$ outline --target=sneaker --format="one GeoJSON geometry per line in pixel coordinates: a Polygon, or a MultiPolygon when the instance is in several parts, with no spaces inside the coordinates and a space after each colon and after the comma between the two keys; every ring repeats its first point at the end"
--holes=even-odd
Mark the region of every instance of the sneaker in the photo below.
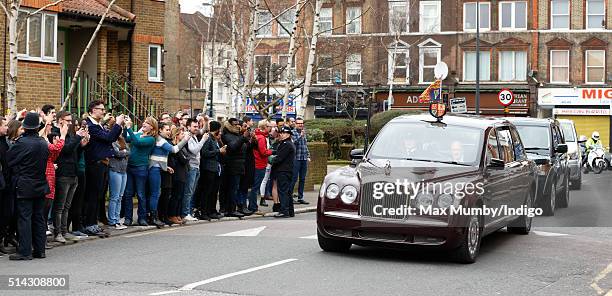
{"type": "Polygon", "coordinates": [[[116,224],[115,226],[115,230],[122,230],[127,229],[127,226],[120,224],[116,224]]]}
{"type": "Polygon", "coordinates": [[[193,221],[198,221],[198,219],[190,215],[187,215],[187,216],[183,218],[183,220],[192,222],[193,221]]]}
{"type": "Polygon", "coordinates": [[[46,231],[46,236],[50,236],[54,234],[49,230],[46,231]]]}
{"type": "Polygon", "coordinates": [[[300,199],[296,202],[299,204],[306,205],[311,204],[303,199],[300,199]]]}
{"type": "Polygon", "coordinates": [[[61,235],[63,234],[57,234],[59,235],[55,236],[54,241],[65,244],[66,243],[66,239],[61,235]]]}
{"type": "Polygon", "coordinates": [[[68,241],[78,241],[80,238],[77,236],[71,233],[67,233],[63,234],[64,239],[68,241]]]}
{"type": "Polygon", "coordinates": [[[88,238],[88,235],[81,231],[73,231],[72,234],[73,235],[80,239],[81,238],[88,238]]]}

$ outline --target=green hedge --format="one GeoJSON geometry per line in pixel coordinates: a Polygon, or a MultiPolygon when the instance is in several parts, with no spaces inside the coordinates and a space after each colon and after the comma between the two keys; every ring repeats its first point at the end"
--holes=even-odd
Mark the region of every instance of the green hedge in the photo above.
{"type": "Polygon", "coordinates": [[[363,145],[365,132],[366,120],[357,120],[353,122],[348,119],[314,119],[312,120],[305,121],[305,126],[308,131],[309,136],[309,140],[319,138],[322,132],[322,141],[327,142],[330,154],[330,159],[339,159],[341,156],[340,144],[352,144],[356,147],[363,145]],[[352,136],[354,130],[355,137],[352,136]]]}

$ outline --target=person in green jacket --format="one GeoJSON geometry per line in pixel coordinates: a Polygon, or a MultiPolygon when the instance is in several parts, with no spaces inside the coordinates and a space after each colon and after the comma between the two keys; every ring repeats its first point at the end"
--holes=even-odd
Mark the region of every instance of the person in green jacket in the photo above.
{"type": "Polygon", "coordinates": [[[142,226],[148,226],[147,210],[144,206],[146,204],[146,184],[148,177],[148,173],[149,157],[155,145],[158,132],[158,125],[157,120],[152,117],[147,117],[143,123],[140,131],[136,133],[132,130],[132,124],[131,120],[127,120],[124,132],[124,137],[130,145],[131,152],[128,160],[126,189],[122,199],[122,217],[124,217],[124,225],[131,226],[133,219],[133,198],[135,193],[138,197],[138,224],[142,226]]]}

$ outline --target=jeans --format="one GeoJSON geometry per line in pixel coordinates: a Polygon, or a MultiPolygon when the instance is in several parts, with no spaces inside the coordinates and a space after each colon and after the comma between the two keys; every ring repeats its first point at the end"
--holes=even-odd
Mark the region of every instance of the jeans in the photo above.
{"type": "Polygon", "coordinates": [[[122,211],[126,221],[133,221],[133,198],[135,193],[138,197],[138,220],[146,220],[147,207],[146,192],[146,187],[148,176],[148,170],[146,166],[132,167],[134,166],[128,166],[127,173],[127,181],[125,191],[122,200],[122,211]]]}
{"type": "MultiPolygon", "coordinates": [[[[149,192],[150,196],[148,200],[149,200],[149,208],[151,213],[156,213],[161,192],[161,167],[150,167],[148,176],[149,188],[149,192]]],[[[138,218],[141,219],[140,213],[138,218]]],[[[143,218],[146,216],[142,216],[143,218]]]]}
{"type": "Polygon", "coordinates": [[[100,162],[87,164],[86,170],[87,186],[83,208],[85,209],[84,213],[85,219],[84,221],[85,227],[97,225],[99,211],[98,207],[100,203],[99,200],[104,198],[103,195],[105,191],[105,180],[107,180],[108,172],[109,171],[108,166],[100,162]]]}
{"type": "Polygon", "coordinates": [[[32,246],[35,254],[41,254],[45,253],[46,232],[45,215],[44,211],[45,203],[44,195],[38,198],[18,198],[16,201],[17,207],[19,242],[17,253],[23,256],[28,256],[32,255],[32,246]]]}
{"type": "Polygon", "coordinates": [[[197,168],[192,168],[190,167],[188,171],[186,180],[184,193],[182,201],[181,214],[182,217],[192,214],[192,199],[194,196],[195,189],[200,176],[200,170],[197,168]]]}
{"type": "Polygon", "coordinates": [[[260,192],[262,196],[264,196],[268,197],[272,196],[272,187],[273,183],[270,177],[271,173],[271,166],[269,163],[266,167],[265,171],[265,175],[262,181],[261,187],[260,188],[260,192]]]}
{"type": "Polygon", "coordinates": [[[260,190],[261,184],[266,174],[266,169],[255,169],[254,176],[254,182],[251,191],[249,192],[248,199],[248,210],[253,211],[258,211],[257,194],[260,190]]]}
{"type": "Polygon", "coordinates": [[[67,228],[68,216],[72,203],[78,184],[78,179],[75,175],[74,177],[58,177],[56,181],[56,189],[55,200],[53,204],[54,220],[53,218],[54,228],[54,234],[56,235],[61,233],[63,234],[67,232],[67,228]]]}
{"type": "Polygon", "coordinates": [[[114,225],[119,223],[120,214],[122,198],[126,187],[127,179],[127,173],[121,173],[110,170],[109,175],[109,195],[110,197],[108,209],[108,219],[110,225],[114,225]]]}
{"type": "Polygon", "coordinates": [[[66,227],[71,226],[73,231],[79,231],[83,229],[83,217],[82,212],[86,189],[86,175],[84,171],[78,171],[77,176],[78,182],[76,191],[71,204],[66,203],[64,207],[65,207],[65,211],[69,213],[69,219],[70,221],[66,223],[66,227]]]}
{"type": "Polygon", "coordinates": [[[280,209],[279,213],[292,216],[294,212],[293,200],[291,196],[292,191],[292,187],[290,187],[292,183],[292,173],[288,172],[278,172],[276,175],[277,184],[280,203],[280,209]]]}
{"type": "Polygon", "coordinates": [[[298,193],[298,200],[304,200],[304,190],[306,174],[307,174],[308,162],[307,160],[295,160],[293,170],[293,179],[291,184],[290,193],[290,197],[293,192],[296,183],[299,176],[298,193]]]}

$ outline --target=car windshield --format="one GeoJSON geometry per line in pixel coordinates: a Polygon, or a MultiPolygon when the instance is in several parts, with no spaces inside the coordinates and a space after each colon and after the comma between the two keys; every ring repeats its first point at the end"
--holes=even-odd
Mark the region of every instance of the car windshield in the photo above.
{"type": "Polygon", "coordinates": [[[368,158],[375,159],[402,159],[418,161],[467,165],[478,165],[481,149],[482,129],[458,126],[448,126],[440,124],[427,122],[413,122],[411,123],[392,123],[386,126],[378,135],[368,153],[368,158]]]}
{"type": "Polygon", "coordinates": [[[516,126],[524,146],[526,150],[540,150],[540,152],[548,153],[550,146],[550,141],[549,128],[545,126],[532,126],[528,125],[522,126],[518,125],[516,126]]]}
{"type": "Polygon", "coordinates": [[[574,128],[572,124],[568,122],[564,122],[560,124],[562,125],[561,126],[566,142],[575,142],[576,140],[575,134],[574,132],[574,128]]]}

